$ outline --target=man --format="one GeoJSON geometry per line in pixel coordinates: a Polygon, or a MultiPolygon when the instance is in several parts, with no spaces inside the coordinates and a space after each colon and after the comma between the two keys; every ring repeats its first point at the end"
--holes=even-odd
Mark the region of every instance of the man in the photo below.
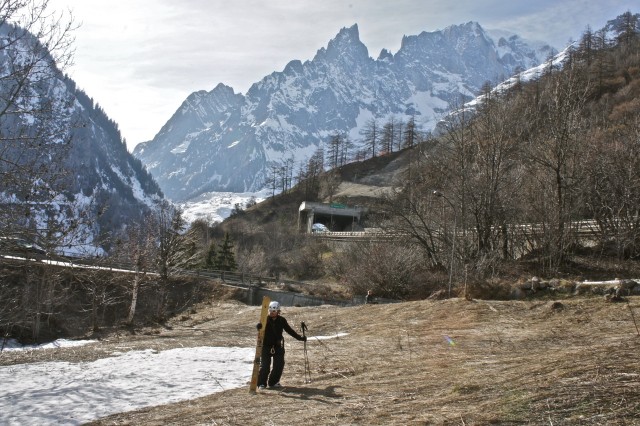
{"type": "MultiPolygon", "coordinates": [[[[269,305],[268,310],[269,314],[267,318],[260,362],[260,367],[258,381],[258,389],[264,389],[268,386],[270,388],[276,388],[281,387],[279,382],[282,374],[285,363],[285,353],[283,331],[300,341],[306,341],[306,336],[301,336],[290,327],[286,319],[280,315],[280,304],[276,301],[272,301],[269,305]],[[271,368],[271,358],[273,358],[273,368],[271,368]]],[[[261,330],[262,324],[257,323],[257,329],[261,330]]]]}
{"type": "Polygon", "coordinates": [[[373,299],[373,295],[371,290],[368,290],[366,295],[365,298],[365,304],[369,304],[372,303],[373,299]]]}

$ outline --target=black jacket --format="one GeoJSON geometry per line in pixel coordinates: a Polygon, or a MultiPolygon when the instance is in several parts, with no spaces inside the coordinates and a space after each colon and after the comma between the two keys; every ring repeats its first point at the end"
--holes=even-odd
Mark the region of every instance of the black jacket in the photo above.
{"type": "Polygon", "coordinates": [[[283,346],[283,331],[286,331],[290,335],[300,341],[302,341],[303,337],[290,327],[286,319],[278,315],[276,318],[268,317],[267,318],[263,343],[264,347],[283,346]]]}

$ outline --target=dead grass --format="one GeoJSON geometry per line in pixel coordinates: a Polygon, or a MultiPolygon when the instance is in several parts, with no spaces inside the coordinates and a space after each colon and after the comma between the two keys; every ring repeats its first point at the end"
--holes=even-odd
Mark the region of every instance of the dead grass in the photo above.
{"type": "MultiPolygon", "coordinates": [[[[327,340],[310,339],[307,344],[312,382],[304,383],[303,344],[288,339],[287,359],[281,392],[268,391],[252,395],[247,388],[231,390],[188,401],[111,416],[92,423],[98,425],[287,425],[295,424],[358,425],[362,424],[389,425],[440,424],[444,425],[529,424],[552,425],[633,425],[640,410],[640,370],[638,360],[640,341],[629,307],[634,310],[636,319],[640,319],[640,297],[631,297],[628,303],[609,303],[599,298],[580,298],[558,301],[469,301],[462,299],[411,302],[387,305],[368,305],[346,308],[328,306],[305,308],[287,307],[283,313],[294,326],[306,321],[309,336],[323,336],[345,331],[348,336],[327,340]]],[[[104,340],[102,357],[125,346],[132,348],[210,345],[252,345],[255,339],[253,327],[260,310],[230,300],[200,305],[189,318],[175,319],[170,328],[133,335],[112,336],[104,340]]],[[[52,358],[80,360],[84,357],[59,351],[52,358]]]]}

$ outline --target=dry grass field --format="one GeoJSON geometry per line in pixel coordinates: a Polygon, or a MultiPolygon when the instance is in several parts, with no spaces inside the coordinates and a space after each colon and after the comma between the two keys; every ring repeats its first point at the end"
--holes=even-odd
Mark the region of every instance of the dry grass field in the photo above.
{"type": "MultiPolygon", "coordinates": [[[[283,314],[296,329],[303,320],[308,326],[307,336],[327,336],[339,333],[349,333],[342,337],[325,340],[310,338],[306,346],[311,380],[305,383],[303,343],[287,339],[287,363],[283,377],[284,390],[249,393],[248,387],[216,393],[198,399],[109,416],[93,423],[97,425],[414,425],[522,425],[640,425],[640,336],[635,321],[640,321],[640,297],[636,296],[613,304],[599,297],[536,301],[494,301],[455,299],[346,307],[283,307],[283,314]]],[[[137,349],[211,345],[252,346],[255,341],[255,324],[259,316],[259,307],[247,306],[219,295],[215,300],[200,305],[189,314],[173,319],[165,328],[141,330],[135,334],[112,334],[103,339],[99,350],[62,349],[52,352],[32,351],[33,359],[2,358],[4,363],[50,360],[86,360],[106,356],[122,347],[137,349]]]]}

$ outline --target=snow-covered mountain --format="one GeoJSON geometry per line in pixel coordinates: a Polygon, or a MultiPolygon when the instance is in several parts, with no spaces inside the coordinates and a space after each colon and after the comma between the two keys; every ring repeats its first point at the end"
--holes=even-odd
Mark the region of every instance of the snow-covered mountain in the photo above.
{"type": "Polygon", "coordinates": [[[99,241],[151,211],[164,198],[160,188],[138,159],[129,154],[115,122],[109,119],[99,106],[58,69],[55,59],[44,44],[27,31],[4,23],[0,28],[0,238],[28,237],[59,252],[78,253],[80,249],[95,253],[102,252],[99,241]]]}
{"type": "MultiPolygon", "coordinates": [[[[491,89],[490,93],[499,95],[503,94],[515,86],[520,83],[525,83],[539,79],[543,75],[549,72],[549,69],[561,69],[570,54],[570,51],[576,47],[577,43],[575,43],[569,45],[562,51],[548,58],[544,63],[517,73],[497,85],[491,89]]],[[[433,130],[433,134],[437,136],[442,134],[447,131],[448,123],[454,121],[456,117],[459,118],[461,113],[464,112],[468,120],[473,117],[477,109],[487,98],[487,94],[483,93],[475,98],[463,104],[460,108],[449,111],[436,125],[433,130]]]]}
{"type": "Polygon", "coordinates": [[[281,164],[284,159],[293,159],[295,163],[305,161],[336,132],[357,143],[364,125],[373,118],[383,123],[392,117],[407,122],[413,115],[423,131],[431,130],[453,103],[474,99],[485,82],[496,84],[520,70],[537,66],[556,51],[548,45],[528,43],[516,35],[486,32],[478,23],[469,22],[442,30],[403,37],[400,49],[395,54],[383,49],[376,60],[369,56],[367,47],[360,41],[357,25],[343,29],[309,61],[292,60],[281,72],[274,72],[253,85],[245,96],[220,83],[211,92],[201,91],[191,94],[152,140],[138,145],[133,152],[147,167],[168,197],[175,201],[186,201],[208,192],[245,192],[259,190],[266,184],[271,166],[281,164]]]}

